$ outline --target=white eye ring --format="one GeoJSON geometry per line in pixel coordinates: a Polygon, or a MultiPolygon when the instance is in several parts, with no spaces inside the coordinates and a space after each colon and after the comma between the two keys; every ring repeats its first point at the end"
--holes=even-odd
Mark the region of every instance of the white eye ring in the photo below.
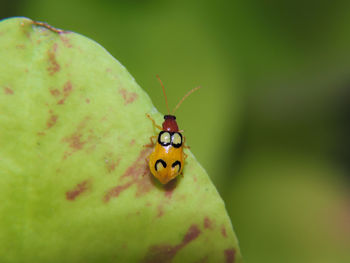
{"type": "Polygon", "coordinates": [[[169,132],[162,132],[161,134],[160,132],[159,139],[159,143],[163,145],[169,145],[171,141],[171,136],[169,132]]]}
{"type": "Polygon", "coordinates": [[[175,147],[180,147],[182,144],[182,136],[181,134],[176,132],[176,134],[175,132],[172,136],[172,145],[175,147]]]}

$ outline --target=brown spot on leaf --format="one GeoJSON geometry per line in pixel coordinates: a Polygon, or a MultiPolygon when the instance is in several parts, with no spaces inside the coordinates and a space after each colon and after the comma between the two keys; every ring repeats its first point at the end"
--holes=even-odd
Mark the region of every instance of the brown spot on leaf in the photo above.
{"type": "Polygon", "coordinates": [[[87,141],[82,141],[82,134],[72,134],[71,136],[66,138],[65,141],[69,143],[69,147],[70,147],[75,150],[79,150],[83,148],[83,147],[86,142],[87,141]]]}
{"type": "Polygon", "coordinates": [[[22,22],[20,24],[21,28],[21,32],[29,39],[31,39],[31,36],[29,30],[26,29],[28,28],[24,26],[28,26],[27,22],[26,24],[22,22]]]}
{"type": "Polygon", "coordinates": [[[151,246],[149,249],[147,254],[143,262],[148,263],[170,263],[179,251],[199,236],[201,232],[199,229],[196,225],[192,225],[188,230],[183,239],[181,243],[177,245],[171,245],[167,244],[151,246]]]}
{"type": "Polygon", "coordinates": [[[56,59],[56,55],[55,54],[57,50],[57,43],[55,43],[52,48],[53,49],[48,50],[48,60],[49,66],[47,67],[47,71],[48,69],[50,75],[54,75],[56,72],[60,71],[60,66],[57,61],[56,59]]]}
{"type": "Polygon", "coordinates": [[[130,146],[133,146],[135,143],[135,139],[132,139],[130,143],[130,146]]]}
{"type": "Polygon", "coordinates": [[[227,238],[228,237],[227,234],[225,226],[222,226],[221,231],[221,232],[223,236],[223,237],[227,238]]]}
{"type": "Polygon", "coordinates": [[[158,218],[163,216],[164,214],[164,209],[162,204],[161,204],[157,206],[158,213],[157,216],[158,218]]]}
{"type": "Polygon", "coordinates": [[[136,196],[140,196],[150,191],[152,186],[152,182],[149,175],[149,169],[147,164],[145,160],[152,150],[153,149],[143,149],[140,153],[138,157],[131,166],[129,166],[120,179],[122,180],[126,180],[126,182],[120,185],[114,187],[109,190],[104,197],[104,202],[108,202],[113,197],[118,197],[121,192],[125,190],[131,186],[135,184],[137,188],[136,196]]]}
{"type": "Polygon", "coordinates": [[[65,100],[68,98],[71,93],[73,89],[72,83],[69,81],[67,81],[64,85],[62,89],[63,98],[62,98],[56,103],[59,104],[64,104],[65,100]]]}
{"type": "Polygon", "coordinates": [[[55,115],[51,109],[49,112],[49,115],[50,113],[49,120],[48,118],[46,125],[47,123],[47,127],[48,129],[55,125],[57,121],[58,117],[58,115],[55,115]]]}
{"type": "Polygon", "coordinates": [[[197,238],[201,232],[198,227],[197,225],[192,225],[187,232],[183,240],[183,244],[186,245],[190,242],[197,238]]]}
{"type": "Polygon", "coordinates": [[[45,132],[37,132],[37,135],[40,136],[44,136],[45,134],[45,132]]]}
{"type": "Polygon", "coordinates": [[[132,103],[136,98],[137,100],[138,94],[134,92],[129,92],[125,89],[119,89],[119,92],[122,96],[124,100],[124,105],[125,105],[132,103]]]}
{"type": "Polygon", "coordinates": [[[16,44],[16,49],[25,49],[25,45],[23,44],[18,44],[17,46],[16,44]]]}
{"type": "Polygon", "coordinates": [[[85,100],[88,105],[90,103],[90,99],[87,99],[85,100]]]}
{"type": "Polygon", "coordinates": [[[62,141],[66,143],[68,143],[69,149],[69,150],[64,153],[63,159],[65,159],[77,151],[82,150],[86,143],[87,143],[95,139],[96,137],[93,132],[94,131],[90,130],[87,132],[85,130],[86,124],[89,119],[89,117],[87,117],[79,124],[74,132],[68,136],[63,138],[62,141]]]}
{"type": "Polygon", "coordinates": [[[165,196],[166,197],[170,199],[172,196],[173,192],[177,185],[177,178],[176,178],[172,180],[165,185],[164,184],[165,196]]]}
{"type": "Polygon", "coordinates": [[[112,153],[109,153],[107,157],[105,159],[106,167],[109,173],[113,172],[115,169],[119,164],[121,160],[121,158],[116,158],[118,159],[113,158],[112,153]]]}
{"type": "Polygon", "coordinates": [[[72,43],[71,45],[70,40],[67,36],[61,35],[60,34],[60,38],[63,43],[65,47],[70,48],[72,48],[72,43]]]}
{"type": "Polygon", "coordinates": [[[7,87],[2,88],[4,89],[4,93],[7,95],[13,95],[14,93],[14,92],[11,88],[7,87]]]}
{"type": "Polygon", "coordinates": [[[203,225],[204,223],[204,228],[207,229],[213,229],[214,225],[214,223],[209,217],[205,217],[204,220],[203,225]]]}
{"type": "Polygon", "coordinates": [[[87,190],[89,190],[88,189],[90,185],[88,180],[86,180],[76,185],[73,189],[66,192],[66,199],[70,201],[74,201],[77,197],[87,190]]]}
{"type": "Polygon", "coordinates": [[[208,261],[208,256],[203,256],[205,257],[201,258],[197,261],[194,263],[207,263],[208,261]]]}
{"type": "Polygon", "coordinates": [[[224,250],[224,252],[226,263],[233,263],[235,259],[235,250],[233,249],[228,249],[224,250]]]}
{"type": "Polygon", "coordinates": [[[105,199],[106,203],[111,197],[118,197],[121,192],[130,187],[133,183],[133,182],[129,181],[131,182],[128,182],[122,185],[117,186],[113,188],[106,194],[104,199],[105,199]]]}
{"type": "Polygon", "coordinates": [[[57,89],[53,89],[55,90],[50,90],[50,92],[52,96],[56,97],[60,96],[61,92],[57,89]]]}

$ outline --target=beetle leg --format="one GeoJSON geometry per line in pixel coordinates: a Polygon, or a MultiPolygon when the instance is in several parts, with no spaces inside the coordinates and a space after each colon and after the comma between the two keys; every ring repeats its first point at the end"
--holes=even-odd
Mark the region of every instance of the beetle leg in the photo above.
{"type": "Polygon", "coordinates": [[[156,124],[155,120],[148,114],[146,114],[146,117],[152,121],[154,127],[159,128],[157,129],[162,130],[162,127],[156,124]]]}
{"type": "Polygon", "coordinates": [[[185,153],[182,153],[184,154],[184,162],[187,158],[189,156],[185,153]]]}
{"type": "Polygon", "coordinates": [[[190,146],[188,146],[185,144],[186,140],[186,138],[184,135],[184,140],[183,147],[186,149],[190,149],[190,146]]]}
{"type": "Polygon", "coordinates": [[[143,146],[145,147],[154,147],[155,143],[155,142],[152,140],[158,136],[152,136],[148,139],[150,139],[150,144],[147,144],[143,146]]]}

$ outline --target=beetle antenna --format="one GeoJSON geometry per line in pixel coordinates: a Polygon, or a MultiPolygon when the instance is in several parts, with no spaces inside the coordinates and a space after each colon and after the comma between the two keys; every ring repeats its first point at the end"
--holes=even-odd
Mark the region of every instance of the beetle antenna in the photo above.
{"type": "Polygon", "coordinates": [[[168,114],[170,114],[170,110],[169,109],[167,97],[166,95],[164,86],[159,76],[160,75],[156,75],[156,76],[158,79],[162,87],[163,92],[165,99],[166,105],[168,112],[168,114]]]}
{"type": "Polygon", "coordinates": [[[174,114],[175,112],[180,106],[187,97],[202,87],[199,86],[195,88],[194,88],[187,93],[179,102],[174,109],[172,113],[174,114]]]}

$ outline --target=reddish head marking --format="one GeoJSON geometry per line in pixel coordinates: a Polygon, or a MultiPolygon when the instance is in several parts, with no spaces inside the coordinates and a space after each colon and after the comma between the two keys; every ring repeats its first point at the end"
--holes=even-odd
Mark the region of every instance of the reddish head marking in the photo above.
{"type": "Polygon", "coordinates": [[[178,126],[176,121],[176,117],[172,115],[165,115],[164,117],[164,121],[162,125],[163,130],[166,131],[173,132],[177,132],[179,131],[178,126]]]}

